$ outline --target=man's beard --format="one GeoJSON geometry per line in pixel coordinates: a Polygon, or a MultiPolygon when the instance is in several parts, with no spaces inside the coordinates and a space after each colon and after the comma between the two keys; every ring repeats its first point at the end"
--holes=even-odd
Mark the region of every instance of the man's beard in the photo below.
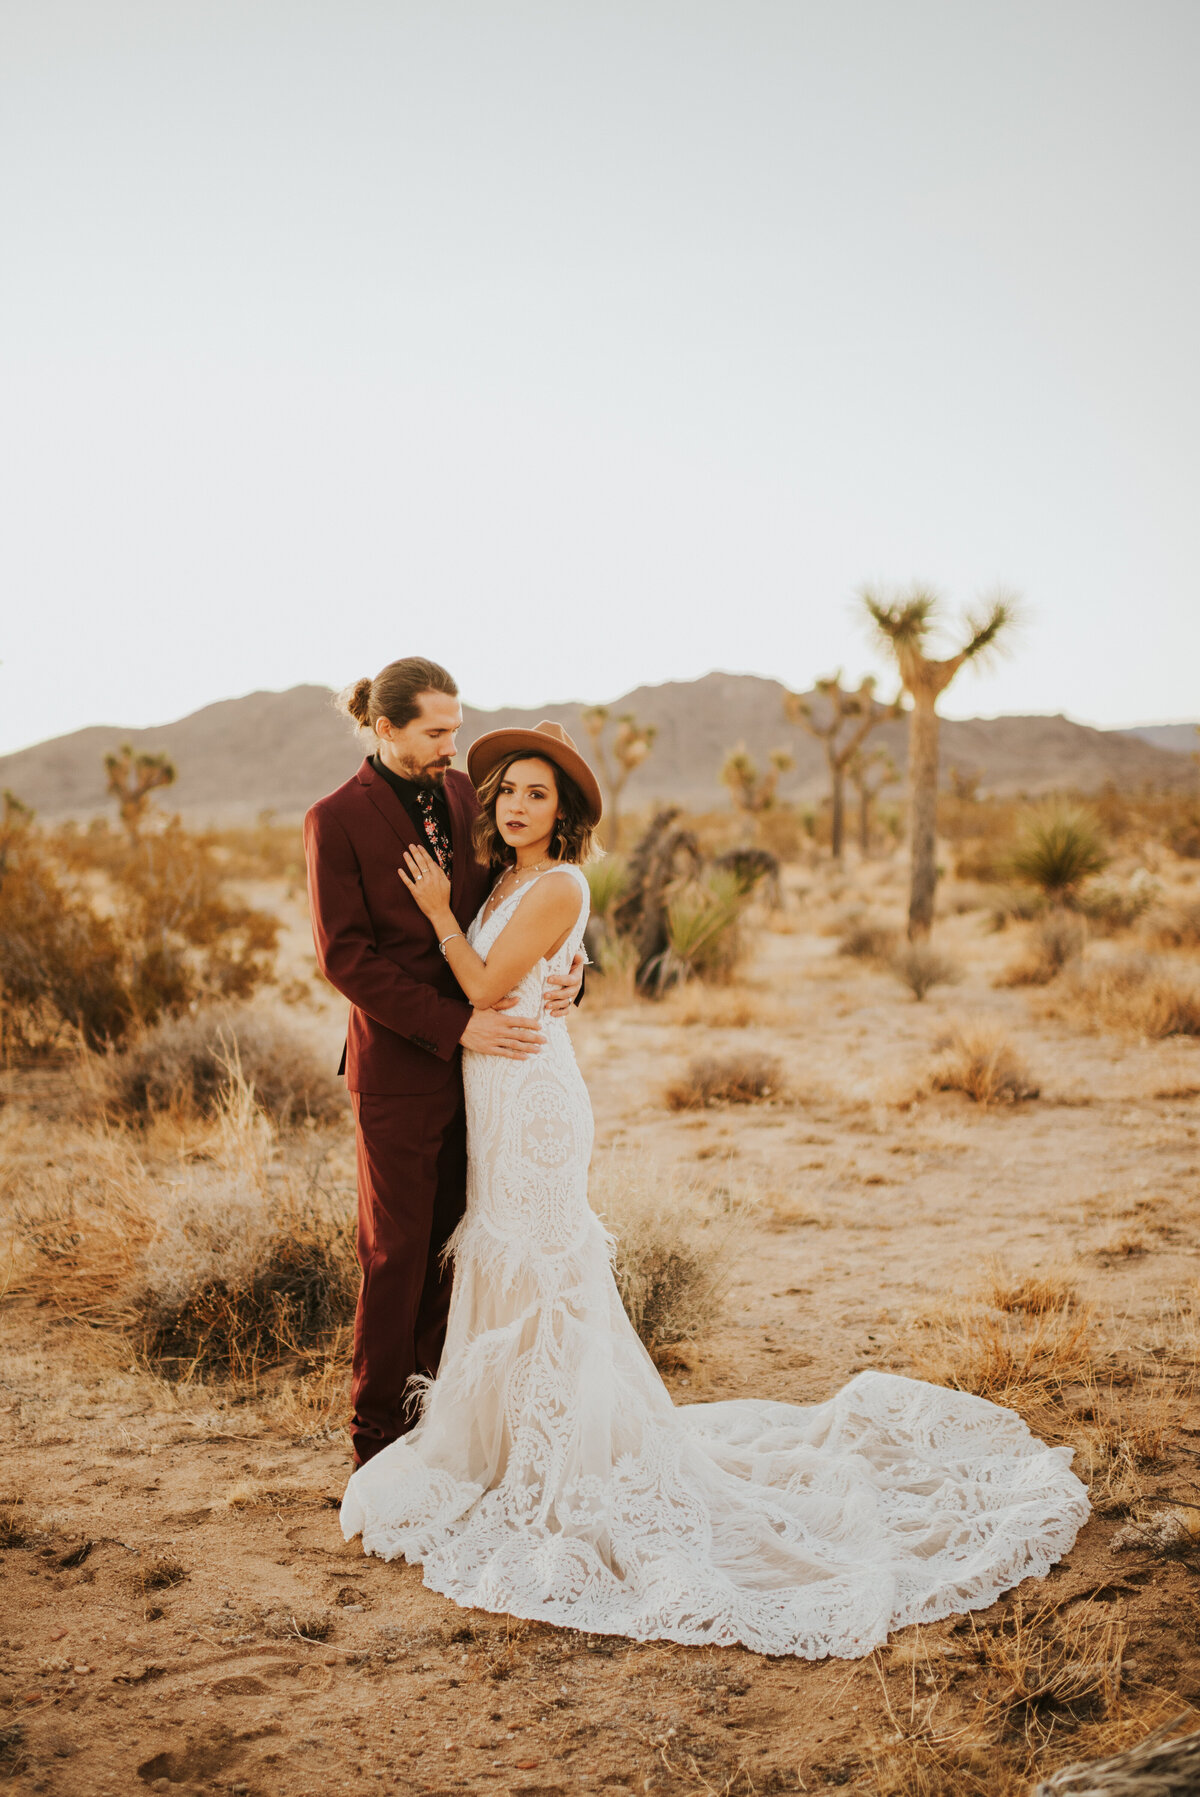
{"type": "Polygon", "coordinates": [[[403,762],[401,770],[403,777],[418,787],[430,789],[441,788],[451,764],[447,759],[438,762],[421,766],[415,763],[403,762]]]}

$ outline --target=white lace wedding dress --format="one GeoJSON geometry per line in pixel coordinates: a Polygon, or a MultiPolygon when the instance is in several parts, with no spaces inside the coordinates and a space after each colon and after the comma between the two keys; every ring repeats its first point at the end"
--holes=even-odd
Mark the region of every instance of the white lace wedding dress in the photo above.
{"type": "MultiPolygon", "coordinates": [[[[1042,1445],[1014,1414],[975,1397],[884,1373],[862,1372],[828,1401],[811,1407],[752,1399],[675,1407],[625,1314],[610,1269],[611,1240],[586,1201],[593,1116],[564,1021],[543,1018],[547,1047],[527,1062],[465,1054],[470,1163],[466,1214],[453,1240],[455,1279],[444,1356],[416,1427],[352,1475],[342,1506],[342,1528],[370,1553],[423,1564],[425,1584],[462,1605],[590,1631],[697,1644],[739,1643],[768,1654],[864,1656],[896,1628],[982,1607],[1029,1575],[1042,1575],[1069,1550],[1089,1511],[1084,1487],[1069,1469],[1070,1450],[1042,1445]]],[[[584,904],[567,943],[520,984],[518,1013],[539,1016],[545,974],[566,971],[584,935],[588,883],[577,868],[540,877],[578,879],[584,904]]],[[[469,938],[483,958],[524,894],[518,893],[472,925],[469,938]]]]}

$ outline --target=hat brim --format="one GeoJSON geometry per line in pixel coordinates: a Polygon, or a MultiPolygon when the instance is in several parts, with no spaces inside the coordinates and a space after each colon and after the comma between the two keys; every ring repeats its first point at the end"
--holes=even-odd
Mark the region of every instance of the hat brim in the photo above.
{"type": "Polygon", "coordinates": [[[514,755],[523,753],[544,759],[568,775],[575,783],[589,808],[589,821],[594,827],[603,816],[603,803],[600,788],[592,769],[577,750],[545,733],[532,729],[508,728],[491,731],[478,738],[471,746],[467,755],[467,773],[477,790],[496,766],[514,755]]]}

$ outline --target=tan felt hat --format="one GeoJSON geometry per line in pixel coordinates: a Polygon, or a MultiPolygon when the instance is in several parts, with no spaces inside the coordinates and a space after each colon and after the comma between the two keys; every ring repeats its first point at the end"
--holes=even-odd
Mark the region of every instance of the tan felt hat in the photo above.
{"type": "Polygon", "coordinates": [[[591,824],[599,823],[603,810],[601,793],[595,775],[567,732],[557,722],[543,721],[533,728],[502,728],[484,734],[471,745],[467,755],[467,774],[477,789],[498,764],[521,752],[542,757],[561,769],[575,782],[591,811],[591,824]]]}

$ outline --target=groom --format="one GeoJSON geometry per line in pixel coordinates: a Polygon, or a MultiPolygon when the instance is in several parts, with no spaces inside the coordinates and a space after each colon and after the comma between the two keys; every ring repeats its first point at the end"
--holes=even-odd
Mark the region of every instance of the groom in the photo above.
{"type": "MultiPolygon", "coordinates": [[[[471,781],[450,768],[463,716],[454,679],[436,663],[414,657],[390,663],[374,680],[361,680],[341,700],[351,717],[374,733],[374,750],[349,781],[313,806],[303,823],[310,904],[317,961],[324,977],[351,1002],[343,1066],[357,1124],[358,1255],[363,1275],[354,1328],[351,1427],[356,1467],[412,1427],[410,1379],[436,1373],[445,1333],[451,1281],[441,1253],[466,1207],[466,1136],[460,1048],[519,1059],[535,1054],[545,1039],[533,1019],[509,1016],[512,1000],[479,1012],[462,996],[433,932],[397,872],[404,850],[417,842],[436,858],[451,879],[451,909],[464,931],[485,899],[492,877],[473,855],[472,830],[478,807],[471,781]]],[[[570,974],[549,982],[545,1011],[561,1016],[579,995],[582,959],[578,956],[570,974]]]]}

